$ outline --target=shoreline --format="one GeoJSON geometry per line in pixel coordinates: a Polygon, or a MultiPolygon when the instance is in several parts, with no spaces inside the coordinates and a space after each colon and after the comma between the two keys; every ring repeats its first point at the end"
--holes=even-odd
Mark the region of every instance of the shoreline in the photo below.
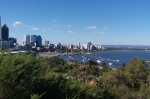
{"type": "Polygon", "coordinates": [[[38,54],[41,56],[50,56],[48,57],[60,56],[73,55],[82,55],[83,54],[84,55],[91,54],[95,52],[103,52],[116,51],[150,51],[150,49],[112,49],[114,50],[110,49],[112,50],[108,49],[106,50],[97,50],[93,51],[79,52],[70,52],[66,53],[54,52],[39,52],[38,54]]]}

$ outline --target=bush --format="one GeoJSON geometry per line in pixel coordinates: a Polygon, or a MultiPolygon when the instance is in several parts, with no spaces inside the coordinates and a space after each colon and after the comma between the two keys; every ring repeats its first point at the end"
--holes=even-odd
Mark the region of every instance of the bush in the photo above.
{"type": "Polygon", "coordinates": [[[92,60],[88,60],[86,64],[91,65],[98,66],[98,63],[92,60]]]}
{"type": "Polygon", "coordinates": [[[1,60],[0,65],[0,98],[13,99],[18,98],[18,97],[22,99],[25,98],[29,98],[31,93],[32,95],[33,93],[33,91],[36,87],[37,83],[39,83],[41,79],[42,75],[44,75],[45,72],[43,72],[42,63],[40,59],[36,58],[31,55],[27,55],[20,53],[16,55],[7,54],[9,55],[5,56],[1,54],[0,57],[1,60]]]}

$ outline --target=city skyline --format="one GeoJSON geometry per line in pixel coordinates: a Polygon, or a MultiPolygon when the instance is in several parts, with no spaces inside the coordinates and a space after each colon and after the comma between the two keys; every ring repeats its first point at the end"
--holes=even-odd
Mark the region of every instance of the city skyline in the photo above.
{"type": "Polygon", "coordinates": [[[150,16],[149,8],[150,1],[146,0],[145,1],[139,0],[93,0],[95,1],[89,0],[49,0],[43,0],[45,1],[39,0],[24,1],[16,0],[13,1],[9,0],[1,0],[0,7],[0,13],[2,24],[1,22],[2,27],[5,22],[9,28],[9,33],[10,37],[16,37],[19,44],[22,44],[23,36],[27,34],[32,35],[41,35],[44,43],[45,40],[49,40],[51,43],[55,44],[59,42],[63,44],[76,44],[79,42],[85,44],[90,41],[94,44],[103,45],[150,45],[149,36],[150,38],[150,28],[149,30],[150,22],[149,18],[150,16]]]}

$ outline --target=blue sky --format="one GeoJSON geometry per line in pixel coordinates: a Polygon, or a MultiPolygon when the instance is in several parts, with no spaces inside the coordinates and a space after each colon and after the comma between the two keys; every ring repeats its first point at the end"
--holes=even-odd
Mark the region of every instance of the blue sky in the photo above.
{"type": "Polygon", "coordinates": [[[43,41],[48,40],[52,43],[60,42],[63,44],[77,44],[79,41],[81,44],[85,44],[90,41],[94,44],[107,45],[150,45],[150,6],[150,0],[0,0],[0,15],[2,18],[2,25],[6,23],[10,30],[10,37],[16,37],[20,45],[24,35],[28,34],[33,35],[31,34],[42,35],[43,41]]]}

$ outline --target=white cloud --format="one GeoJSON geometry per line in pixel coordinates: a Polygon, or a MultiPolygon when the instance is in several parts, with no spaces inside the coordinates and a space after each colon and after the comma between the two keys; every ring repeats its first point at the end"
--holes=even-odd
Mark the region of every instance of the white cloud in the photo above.
{"type": "Polygon", "coordinates": [[[21,24],[22,27],[29,28],[31,30],[38,30],[40,29],[33,26],[23,24],[22,22],[16,21],[17,22],[13,22],[12,26],[17,27],[19,27],[21,24]]]}
{"type": "Polygon", "coordinates": [[[73,34],[75,32],[71,31],[67,31],[69,34],[73,34]]]}
{"type": "Polygon", "coordinates": [[[25,25],[24,26],[24,27],[33,28],[35,26],[25,25]]]}
{"type": "Polygon", "coordinates": [[[96,34],[104,34],[104,32],[93,32],[96,34]]]}
{"type": "Polygon", "coordinates": [[[88,29],[96,29],[96,26],[88,26],[90,27],[85,27],[88,29]]]}
{"type": "Polygon", "coordinates": [[[30,29],[31,30],[38,30],[40,29],[33,26],[28,25],[24,25],[24,27],[26,27],[30,29]]]}
{"type": "Polygon", "coordinates": [[[33,30],[39,30],[39,28],[38,28],[37,28],[34,27],[29,29],[33,30]]]}
{"type": "Polygon", "coordinates": [[[13,22],[12,26],[16,27],[24,23],[17,21],[15,22],[13,22]]]}

